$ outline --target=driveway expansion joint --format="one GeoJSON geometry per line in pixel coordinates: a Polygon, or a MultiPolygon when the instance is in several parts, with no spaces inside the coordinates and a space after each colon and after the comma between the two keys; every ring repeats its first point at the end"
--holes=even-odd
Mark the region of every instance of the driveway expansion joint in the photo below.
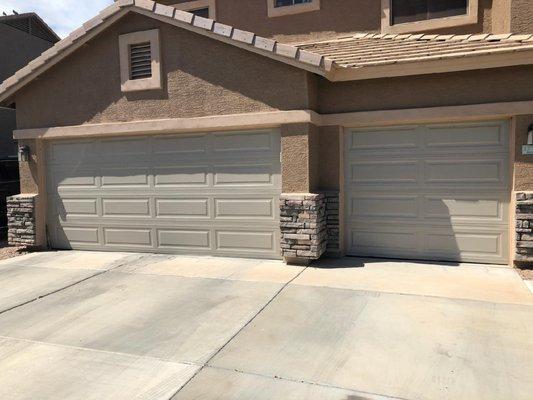
{"type": "Polygon", "coordinates": [[[55,343],[16,337],[0,335],[0,340],[4,339],[7,340],[13,340],[33,344],[37,344],[41,345],[87,352],[94,352],[104,354],[115,355],[123,357],[129,357],[137,359],[151,360],[174,364],[179,364],[199,367],[202,365],[200,364],[188,361],[176,360],[169,359],[145,355],[139,355],[131,353],[112,351],[88,347],[84,347],[55,343]]]}
{"type": "MultiPolygon", "coordinates": [[[[104,270],[100,270],[96,273],[87,277],[55,290],[26,301],[19,304],[0,311],[0,316],[8,312],[32,303],[41,299],[45,298],[63,291],[73,287],[79,284],[87,281],[91,279],[105,274],[116,269],[128,264],[131,260],[129,256],[126,256],[124,262],[119,262],[115,265],[109,268],[104,270]]],[[[141,255],[139,256],[135,256],[136,258],[141,259],[147,255],[141,255]]],[[[79,268],[83,270],[87,270],[87,268],[79,268]]]]}
{"type": "MultiPolygon", "coordinates": [[[[357,292],[363,295],[372,295],[376,297],[383,295],[403,296],[410,297],[420,297],[429,299],[446,300],[457,302],[475,303],[510,306],[529,306],[533,305],[533,301],[530,303],[524,302],[494,301],[461,297],[453,297],[442,295],[435,295],[400,292],[376,290],[348,288],[343,287],[316,285],[310,285],[295,283],[291,283],[292,287],[296,286],[300,287],[309,288],[326,289],[344,291],[357,292]]],[[[531,290],[533,294],[533,286],[531,290]]]]}
{"type": "Polygon", "coordinates": [[[274,380],[278,380],[296,383],[300,383],[331,389],[336,389],[354,392],[355,393],[360,396],[372,396],[372,398],[360,397],[362,398],[354,400],[416,400],[402,397],[390,396],[372,392],[363,391],[347,387],[339,386],[328,384],[305,380],[275,375],[275,376],[246,371],[235,368],[227,368],[209,365],[207,367],[218,370],[234,372],[241,374],[255,376],[274,380]]]}
{"type": "Polygon", "coordinates": [[[272,296],[270,300],[265,303],[263,307],[262,307],[233,335],[211,356],[210,356],[192,376],[192,377],[183,384],[169,399],[170,400],[172,399],[195,378],[200,373],[204,370],[205,367],[211,367],[210,362],[225,348],[247,327],[279,296],[284,289],[286,288],[303,273],[309,267],[305,267],[294,276],[290,280],[283,284],[281,288],[272,296]]]}

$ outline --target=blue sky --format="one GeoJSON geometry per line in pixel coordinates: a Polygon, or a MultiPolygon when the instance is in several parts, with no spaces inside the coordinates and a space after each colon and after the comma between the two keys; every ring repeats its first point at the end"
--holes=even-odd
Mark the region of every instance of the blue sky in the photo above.
{"type": "Polygon", "coordinates": [[[20,13],[27,12],[36,12],[60,37],[64,37],[107,6],[113,3],[113,0],[0,0],[0,15],[4,12],[11,15],[13,10],[20,13]]]}

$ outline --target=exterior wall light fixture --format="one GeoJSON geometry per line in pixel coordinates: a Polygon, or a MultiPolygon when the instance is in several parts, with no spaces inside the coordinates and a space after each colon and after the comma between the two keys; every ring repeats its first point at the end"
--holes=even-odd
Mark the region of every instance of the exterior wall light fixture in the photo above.
{"type": "Polygon", "coordinates": [[[25,145],[21,145],[18,149],[19,161],[26,162],[29,160],[30,153],[30,149],[29,146],[25,145]]]}

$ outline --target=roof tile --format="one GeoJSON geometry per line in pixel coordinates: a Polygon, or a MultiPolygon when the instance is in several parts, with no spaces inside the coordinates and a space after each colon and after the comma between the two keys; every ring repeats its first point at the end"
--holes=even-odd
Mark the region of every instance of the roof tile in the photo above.
{"type": "Polygon", "coordinates": [[[215,22],[213,30],[213,32],[219,35],[226,37],[231,37],[232,32],[233,28],[232,26],[227,25],[216,22],[215,22]]]}
{"type": "Polygon", "coordinates": [[[252,44],[255,36],[256,35],[252,32],[245,31],[238,29],[234,28],[232,36],[233,39],[242,42],[249,44],[252,44]]]}
{"type": "Polygon", "coordinates": [[[264,38],[256,35],[254,45],[257,48],[268,51],[272,52],[273,51],[276,44],[276,41],[271,39],[264,38]]]}
{"type": "Polygon", "coordinates": [[[135,6],[151,11],[153,11],[155,7],[156,3],[154,1],[150,0],[135,0],[135,6]]]}
{"type": "Polygon", "coordinates": [[[175,10],[177,10],[173,7],[169,6],[158,3],[157,3],[154,11],[156,14],[164,16],[171,18],[173,18],[175,10]]]}
{"type": "Polygon", "coordinates": [[[98,14],[98,17],[103,20],[107,19],[108,18],[117,12],[120,8],[116,3],[113,3],[113,4],[109,6],[103,10],[98,14]]]}
{"type": "Polygon", "coordinates": [[[101,19],[97,14],[97,16],[84,23],[83,26],[84,30],[87,32],[95,28],[100,25],[103,21],[103,19],[101,19]]]}
{"type": "Polygon", "coordinates": [[[300,50],[298,54],[298,59],[302,62],[316,66],[320,66],[322,62],[323,56],[320,55],[316,53],[304,50],[300,50]]]}
{"type": "Polygon", "coordinates": [[[116,3],[119,7],[126,7],[132,5],[134,5],[134,0],[117,0],[116,3]]]}
{"type": "Polygon", "coordinates": [[[199,16],[195,16],[193,20],[193,26],[194,26],[208,30],[212,30],[214,22],[214,20],[208,18],[204,18],[199,16]]]}
{"type": "Polygon", "coordinates": [[[194,18],[194,14],[180,10],[176,10],[175,12],[174,19],[188,24],[191,24],[194,18]]]}
{"type": "Polygon", "coordinates": [[[287,57],[292,58],[296,58],[296,57],[298,53],[298,47],[291,45],[279,43],[277,43],[276,46],[275,50],[276,54],[287,57]]]}

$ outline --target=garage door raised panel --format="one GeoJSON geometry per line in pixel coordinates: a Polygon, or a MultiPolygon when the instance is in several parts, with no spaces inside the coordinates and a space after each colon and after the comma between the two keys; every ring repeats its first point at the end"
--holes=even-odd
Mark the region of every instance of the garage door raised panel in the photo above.
{"type": "Polygon", "coordinates": [[[504,264],[508,262],[510,184],[509,171],[509,142],[507,121],[478,123],[425,125],[347,130],[345,144],[346,245],[348,253],[354,255],[496,263],[504,264]]]}
{"type": "Polygon", "coordinates": [[[242,132],[186,134],[51,142],[48,148],[49,230],[53,247],[60,248],[145,251],[273,258],[279,258],[279,213],[278,200],[281,192],[280,159],[280,134],[276,131],[248,131],[242,132]]]}

